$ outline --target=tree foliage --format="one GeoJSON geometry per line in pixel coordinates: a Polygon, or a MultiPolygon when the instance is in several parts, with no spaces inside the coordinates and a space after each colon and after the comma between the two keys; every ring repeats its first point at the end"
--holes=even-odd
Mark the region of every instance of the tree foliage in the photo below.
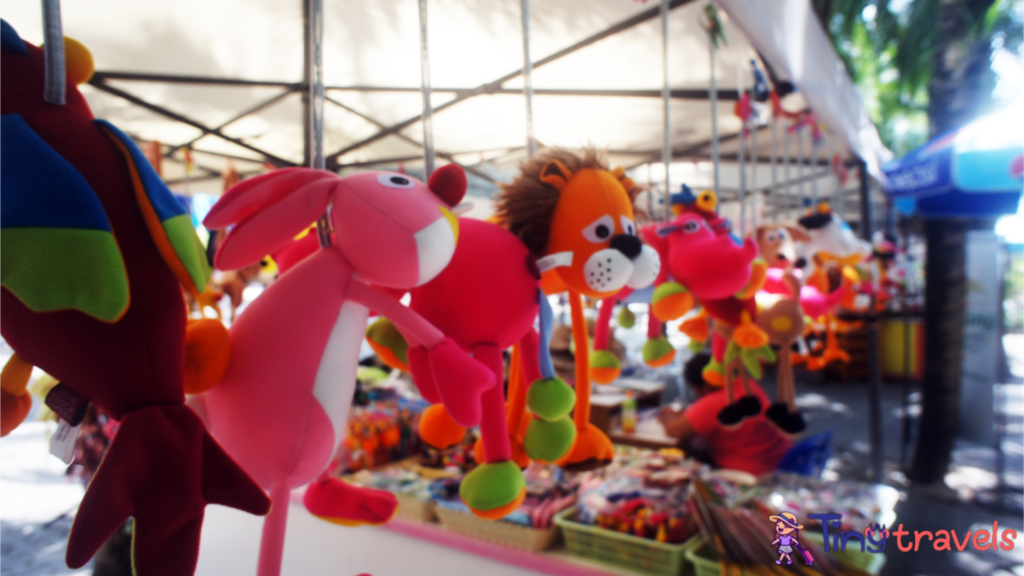
{"type": "MultiPolygon", "coordinates": [[[[949,5],[958,12],[966,26],[963,34],[956,34],[966,53],[975,45],[989,49],[993,46],[1002,47],[1015,52],[1019,50],[1024,32],[1020,2],[1012,0],[811,0],[815,10],[851,76],[863,92],[870,113],[884,143],[899,156],[924,143],[929,137],[929,91],[936,60],[944,55],[950,34],[943,34],[943,5],[949,5]]],[[[974,73],[975,80],[991,85],[992,78],[980,78],[974,73]]],[[[979,111],[984,108],[984,102],[977,102],[979,111]]],[[[987,58],[990,52],[985,50],[980,57],[987,58]]]]}

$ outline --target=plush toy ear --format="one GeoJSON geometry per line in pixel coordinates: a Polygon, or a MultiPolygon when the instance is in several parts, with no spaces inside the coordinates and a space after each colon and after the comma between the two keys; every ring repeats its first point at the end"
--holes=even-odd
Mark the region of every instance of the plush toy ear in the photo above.
{"type": "Polygon", "coordinates": [[[338,176],[329,172],[304,168],[296,168],[276,171],[242,183],[228,191],[210,211],[203,224],[211,229],[224,227],[238,222],[222,243],[215,258],[216,267],[223,270],[239,269],[258,261],[266,255],[281,248],[325,212],[333,189],[341,181],[338,176]]]}
{"type": "Polygon", "coordinates": [[[786,226],[786,228],[789,232],[791,237],[794,241],[805,242],[809,242],[811,239],[809,235],[802,229],[798,227],[794,226],[786,226]]]}
{"type": "Polygon", "coordinates": [[[620,166],[614,168],[610,173],[617,179],[618,179],[625,189],[628,191],[635,187],[635,184],[633,180],[625,176],[625,169],[620,166]]]}
{"type": "MultiPolygon", "coordinates": [[[[679,227],[668,226],[655,224],[651,224],[640,228],[640,235],[642,240],[657,251],[663,263],[667,262],[668,258],[668,242],[667,235],[679,227]],[[662,235],[662,229],[671,229],[662,235]]],[[[665,264],[661,265],[665,268],[665,264]]]]}
{"type": "Polygon", "coordinates": [[[567,185],[573,174],[565,165],[558,160],[554,159],[546,163],[541,171],[540,176],[541,181],[554,187],[560,191],[567,185]]]}
{"type": "Polygon", "coordinates": [[[458,164],[448,164],[434,171],[429,180],[428,187],[448,205],[454,207],[459,204],[464,196],[467,189],[467,181],[464,170],[458,164]]]}

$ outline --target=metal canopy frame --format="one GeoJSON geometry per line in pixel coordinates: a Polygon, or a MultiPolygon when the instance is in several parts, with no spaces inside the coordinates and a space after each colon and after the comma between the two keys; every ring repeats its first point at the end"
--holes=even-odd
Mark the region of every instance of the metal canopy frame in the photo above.
{"type": "MultiPolygon", "coordinates": [[[[164,157],[171,158],[179,148],[193,145],[203,137],[214,136],[260,155],[264,161],[279,167],[294,166],[298,164],[239,139],[222,133],[229,125],[278,103],[293,93],[309,91],[308,83],[265,80],[250,80],[189,75],[157,74],[117,71],[96,71],[89,83],[97,89],[175,121],[188,125],[201,131],[203,135],[181,144],[164,144],[170,148],[164,157]],[[209,126],[165,107],[151,102],[111,85],[109,81],[131,81],[241,87],[278,87],[284,89],[281,93],[246,110],[217,126],[209,126]]],[[[374,134],[327,155],[327,169],[335,171],[348,167],[386,163],[382,160],[343,164],[339,157],[391,135],[396,135],[406,142],[422,148],[424,144],[402,134],[401,130],[423,120],[423,113],[389,126],[327,97],[328,102],[373,124],[379,130],[374,134]]],[[[543,66],[609,37],[661,16],[662,6],[654,6],[532,63],[532,68],[543,66]]],[[[527,89],[502,87],[504,83],[522,76],[526,64],[523,68],[507,74],[491,82],[472,88],[431,88],[432,92],[454,94],[453,99],[433,108],[432,112],[437,113],[476,96],[485,95],[522,95],[527,89]]],[[[532,94],[544,96],[579,96],[602,97],[664,98],[663,90],[597,90],[575,89],[534,89],[532,94]]],[[[325,91],[388,92],[421,92],[421,87],[354,86],[326,86],[325,91]]],[[[669,99],[708,100],[710,91],[698,89],[675,89],[668,92],[669,99]]],[[[259,160],[203,150],[195,150],[206,154],[255,162],[259,160]]],[[[719,91],[718,98],[725,100],[738,100],[739,91],[719,91]]],[[[687,4],[693,0],[669,0],[667,8],[671,10],[687,4]]],[[[463,165],[466,170],[493,183],[493,178],[479,170],[463,165]]],[[[673,158],[693,153],[687,149],[673,151],[673,158]]],[[[452,153],[435,152],[442,158],[454,162],[452,153]]],[[[216,171],[204,168],[212,176],[216,171]]]]}

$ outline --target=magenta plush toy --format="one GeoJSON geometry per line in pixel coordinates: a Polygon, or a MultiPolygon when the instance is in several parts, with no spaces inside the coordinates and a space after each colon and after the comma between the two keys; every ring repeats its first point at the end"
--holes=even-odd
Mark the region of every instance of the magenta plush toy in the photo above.
{"type": "Polygon", "coordinates": [[[212,230],[234,225],[217,252],[215,263],[219,269],[239,269],[284,246],[327,210],[334,231],[332,246],[320,249],[293,267],[254,301],[231,327],[232,360],[224,380],[196,402],[218,441],[269,492],[274,506],[264,525],[258,575],[271,576],[279,574],[290,489],[312,482],[306,494],[307,506],[313,514],[343,525],[386,522],[396,510],[396,501],[390,493],[355,487],[325,475],[320,477],[342,439],[355,386],[359,350],[370,309],[385,315],[406,331],[411,344],[439,388],[459,387],[467,397],[479,396],[496,384],[492,371],[469,357],[458,345],[378,286],[405,290],[427,283],[445,269],[455,251],[459,223],[451,211],[464,195],[467,181],[460,167],[451,164],[436,171],[427,186],[405,175],[383,172],[366,172],[342,178],[330,172],[301,168],[280,170],[243,182],[227,192],[203,222],[212,230]]]}
{"type": "MultiPolygon", "coordinates": [[[[775,360],[766,335],[755,323],[757,308],[753,296],[763,283],[766,267],[763,261],[754,261],[758,254],[757,246],[751,238],[739,244],[729,233],[714,230],[706,217],[697,213],[683,212],[670,224],[650,225],[641,229],[642,238],[659,252],[662,262],[666,263],[655,282],[656,287],[652,301],[652,312],[663,321],[674,320],[686,313],[697,298],[713,322],[712,339],[712,360],[703,372],[705,380],[713,386],[725,386],[729,398],[733,396],[733,384],[738,378],[745,384],[748,377],[760,378],[760,360],[775,360]]],[[[761,413],[762,406],[755,396],[749,394],[749,387],[748,394],[724,408],[718,417],[723,426],[736,426],[745,418],[761,413]]]]}

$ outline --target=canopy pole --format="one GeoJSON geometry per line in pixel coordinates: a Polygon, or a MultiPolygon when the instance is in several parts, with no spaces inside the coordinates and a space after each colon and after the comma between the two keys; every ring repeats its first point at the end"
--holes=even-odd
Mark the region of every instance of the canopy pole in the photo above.
{"type": "MultiPolygon", "coordinates": [[[[818,155],[818,145],[814,140],[813,129],[811,129],[808,134],[808,138],[811,145],[811,150],[809,158],[809,169],[812,173],[817,165],[818,155]]],[[[818,178],[814,178],[811,182],[812,194],[812,201],[815,206],[818,201],[818,178]]]]}
{"type": "MultiPolygon", "coordinates": [[[[747,212],[746,205],[747,187],[745,155],[746,149],[746,140],[749,123],[747,118],[741,118],[741,125],[738,142],[737,160],[739,176],[739,187],[738,196],[740,216],[739,219],[739,234],[741,238],[745,235],[746,227],[746,216],[747,212]]],[[[742,69],[737,67],[737,93],[741,102],[745,94],[745,86],[742,69]]]]}
{"type": "Polygon", "coordinates": [[[805,159],[805,139],[799,125],[796,130],[797,154],[797,174],[800,179],[798,187],[798,194],[799,198],[798,207],[798,213],[805,201],[809,196],[806,191],[806,175],[807,163],[805,159]]]}
{"type": "Polygon", "coordinates": [[[527,157],[531,159],[537,155],[537,143],[534,133],[533,112],[532,61],[530,55],[530,0],[521,0],[524,64],[523,73],[526,114],[527,157]]]}
{"type": "Polygon", "coordinates": [[[435,158],[433,137],[431,92],[430,69],[428,46],[428,29],[427,0],[418,0],[419,9],[421,60],[421,90],[423,102],[423,114],[422,118],[423,132],[424,166],[424,181],[428,181],[435,167],[435,158]]]}
{"type": "Polygon", "coordinates": [[[662,91],[664,124],[663,161],[665,168],[665,188],[664,192],[665,200],[665,220],[669,222],[672,218],[671,203],[670,166],[672,159],[670,106],[671,98],[668,57],[669,59],[669,0],[662,0],[661,7],[663,42],[663,86],[662,91]]]}
{"type": "MultiPolygon", "coordinates": [[[[867,331],[869,392],[868,396],[869,408],[869,435],[871,454],[872,482],[881,483],[883,476],[883,442],[881,426],[881,408],[882,378],[880,360],[880,340],[879,327],[880,321],[873,302],[868,314],[867,331]]],[[[865,162],[861,159],[859,163],[861,214],[860,232],[863,239],[871,243],[872,231],[872,210],[868,175],[865,162]]]]}
{"type": "Polygon", "coordinates": [[[709,97],[711,108],[712,134],[712,159],[714,174],[714,187],[715,193],[721,203],[720,176],[720,158],[717,107],[718,92],[717,88],[716,67],[715,42],[709,31],[710,86],[709,97]]]}
{"type": "MultiPolygon", "coordinates": [[[[305,75],[307,92],[304,99],[305,111],[306,159],[310,167],[321,170],[325,169],[324,137],[324,110],[325,94],[323,78],[323,0],[307,0],[305,4],[306,35],[305,56],[306,64],[305,75]]],[[[331,235],[332,229],[330,217],[331,206],[318,220],[316,225],[319,244],[325,248],[332,245],[331,235]]]]}
{"type": "Polygon", "coordinates": [[[770,192],[773,197],[773,221],[777,222],[779,218],[778,192],[777,188],[778,184],[778,171],[777,167],[778,145],[778,121],[773,111],[771,122],[771,185],[770,192]]]}
{"type": "Polygon", "coordinates": [[[791,179],[791,167],[790,163],[791,143],[791,134],[787,128],[784,137],[784,168],[786,208],[786,220],[793,220],[793,207],[790,198],[790,188],[789,183],[791,179]]]}
{"type": "Polygon", "coordinates": [[[751,134],[751,164],[750,187],[752,202],[751,210],[752,230],[757,227],[762,219],[759,213],[763,204],[758,201],[757,178],[758,161],[759,153],[757,145],[757,135],[759,127],[759,123],[756,117],[754,119],[754,128],[751,134]]]}

